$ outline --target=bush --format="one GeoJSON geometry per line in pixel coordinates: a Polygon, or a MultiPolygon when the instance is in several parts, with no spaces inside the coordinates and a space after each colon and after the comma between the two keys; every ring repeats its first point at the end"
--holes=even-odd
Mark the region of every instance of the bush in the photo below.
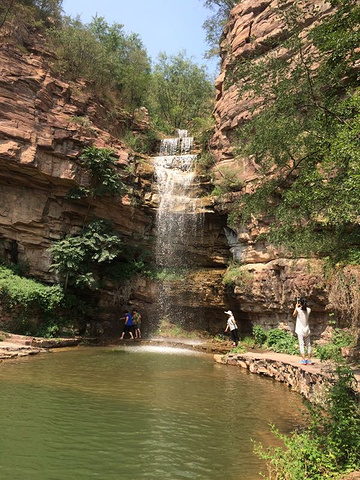
{"type": "Polygon", "coordinates": [[[60,327],[66,322],[66,317],[62,316],[68,300],[62,288],[58,285],[48,286],[29,278],[25,278],[15,274],[12,269],[0,264],[0,298],[2,306],[5,312],[11,313],[12,317],[11,325],[15,333],[42,336],[43,332],[48,331],[48,324],[58,327],[51,332],[56,334],[60,331],[60,327]]]}
{"type": "Polygon", "coordinates": [[[160,141],[160,137],[157,131],[151,128],[149,128],[143,133],[135,135],[130,131],[125,134],[124,138],[124,142],[137,153],[148,154],[152,154],[156,152],[158,148],[160,141]]]}
{"type": "Polygon", "coordinates": [[[95,290],[100,289],[103,279],[110,279],[121,284],[136,273],[147,273],[147,266],[145,260],[147,253],[133,246],[125,245],[111,222],[99,219],[91,222],[76,235],[68,235],[64,238],[54,243],[50,249],[54,262],[51,267],[59,273],[64,281],[65,287],[72,286],[76,289],[95,290]]]}
{"type": "Polygon", "coordinates": [[[116,159],[112,150],[105,148],[90,147],[85,147],[80,158],[81,166],[90,174],[91,180],[91,187],[89,188],[81,186],[73,189],[67,193],[67,197],[76,200],[81,198],[102,196],[107,195],[120,195],[124,189],[124,187],[119,174],[116,170],[116,159]]]}
{"type": "Polygon", "coordinates": [[[48,286],[34,280],[28,278],[24,278],[14,274],[10,268],[0,265],[0,293],[3,305],[9,309],[19,306],[24,310],[38,309],[44,316],[53,311],[63,303],[64,299],[64,293],[61,287],[57,285],[53,286],[48,286]]]}
{"type": "Polygon", "coordinates": [[[251,287],[252,283],[252,275],[249,271],[245,269],[245,267],[235,263],[230,265],[227,270],[223,278],[223,284],[226,285],[242,287],[244,291],[251,287]]]}
{"type": "Polygon", "coordinates": [[[299,352],[297,339],[291,333],[284,330],[276,329],[270,329],[267,333],[261,325],[257,325],[253,327],[253,333],[256,344],[261,347],[266,348],[278,353],[284,353],[292,355],[297,355],[299,352]]]}
{"type": "Polygon", "coordinates": [[[86,79],[99,96],[106,97],[115,97],[128,107],[132,109],[141,106],[150,84],[150,61],[139,37],[135,34],[126,35],[123,29],[123,25],[117,24],[110,25],[101,17],[96,16],[90,24],[86,25],[77,19],[64,18],[62,28],[53,28],[49,32],[58,56],[58,67],[62,74],[71,80],[76,80],[80,77],[86,79]]]}
{"type": "Polygon", "coordinates": [[[237,346],[231,349],[231,353],[240,353],[238,354],[246,353],[247,349],[246,350],[246,346],[241,343],[240,342],[237,346]]]}
{"type": "Polygon", "coordinates": [[[356,340],[355,336],[351,332],[347,330],[343,330],[336,328],[333,335],[332,341],[327,344],[323,345],[319,345],[316,347],[317,355],[321,360],[325,360],[334,359],[341,357],[341,351],[342,347],[355,346],[356,340]]]}
{"type": "Polygon", "coordinates": [[[253,327],[253,333],[255,340],[255,341],[258,346],[262,346],[266,341],[267,337],[267,333],[263,327],[259,325],[257,325],[253,327]]]}
{"type": "Polygon", "coordinates": [[[265,450],[261,444],[256,444],[255,451],[259,457],[266,460],[268,469],[267,480],[321,480],[338,479],[346,473],[360,469],[360,408],[359,397],[354,390],[354,377],[349,367],[338,363],[335,369],[333,378],[329,383],[329,389],[325,400],[326,414],[322,406],[307,404],[309,411],[309,420],[306,427],[302,430],[293,432],[290,436],[280,434],[273,426],[272,431],[283,443],[283,447],[271,447],[265,450]]]}
{"type": "Polygon", "coordinates": [[[266,342],[264,346],[278,353],[287,353],[285,354],[295,355],[299,353],[298,342],[296,338],[290,333],[286,331],[278,329],[272,329],[268,331],[266,342]]]}
{"type": "Polygon", "coordinates": [[[163,318],[160,323],[157,329],[153,335],[168,338],[195,338],[199,335],[197,332],[191,331],[190,332],[186,330],[180,325],[171,323],[167,318],[163,318]]]}
{"type": "Polygon", "coordinates": [[[237,172],[228,168],[221,168],[223,169],[218,171],[221,173],[221,177],[216,183],[216,185],[212,193],[212,195],[216,196],[220,196],[230,192],[238,192],[242,190],[245,185],[244,181],[238,178],[237,172]]]}

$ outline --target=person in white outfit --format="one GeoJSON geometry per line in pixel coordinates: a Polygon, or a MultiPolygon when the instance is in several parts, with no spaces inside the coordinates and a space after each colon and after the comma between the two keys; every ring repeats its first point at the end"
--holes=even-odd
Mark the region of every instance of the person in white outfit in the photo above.
{"type": "Polygon", "coordinates": [[[309,317],[311,310],[307,305],[307,301],[304,297],[300,297],[297,301],[293,314],[294,319],[296,317],[295,333],[297,334],[299,342],[300,351],[302,359],[300,362],[302,364],[314,364],[311,360],[311,354],[312,350],[311,347],[310,336],[309,317]],[[305,352],[305,345],[307,350],[307,357],[306,359],[305,352]]]}
{"type": "Polygon", "coordinates": [[[229,310],[224,312],[225,313],[229,316],[227,321],[227,325],[225,331],[226,333],[229,329],[230,330],[230,334],[232,338],[233,342],[233,346],[237,346],[239,341],[238,330],[238,326],[237,326],[233,313],[229,310]]]}

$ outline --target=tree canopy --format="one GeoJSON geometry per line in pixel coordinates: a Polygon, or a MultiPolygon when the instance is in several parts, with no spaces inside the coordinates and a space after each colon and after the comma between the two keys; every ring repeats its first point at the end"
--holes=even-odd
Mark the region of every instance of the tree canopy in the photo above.
{"type": "Polygon", "coordinates": [[[169,56],[165,53],[161,53],[155,66],[153,74],[152,107],[152,111],[157,118],[160,126],[167,128],[188,128],[198,117],[207,116],[211,112],[212,106],[212,100],[214,95],[212,82],[209,79],[204,67],[196,65],[191,59],[187,58],[185,52],[181,52],[177,55],[169,56]]]}
{"type": "Polygon", "coordinates": [[[210,48],[206,53],[206,57],[209,58],[219,55],[219,45],[223,30],[231,9],[240,1],[238,0],[205,0],[203,3],[205,7],[209,8],[213,13],[207,18],[203,24],[203,28],[206,34],[206,40],[210,48]]]}
{"type": "Polygon", "coordinates": [[[82,77],[94,83],[99,92],[109,91],[117,93],[122,99],[124,104],[131,109],[141,106],[147,95],[150,75],[151,71],[150,60],[139,36],[133,33],[126,35],[123,25],[116,23],[109,25],[103,17],[95,16],[90,24],[85,25],[78,19],[64,17],[62,28],[51,29],[51,36],[58,53],[60,69],[68,77],[73,80],[82,77]]]}

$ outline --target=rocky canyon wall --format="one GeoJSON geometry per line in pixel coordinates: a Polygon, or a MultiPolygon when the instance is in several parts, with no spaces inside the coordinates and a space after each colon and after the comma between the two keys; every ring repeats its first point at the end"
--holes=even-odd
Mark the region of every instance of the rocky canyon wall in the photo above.
{"type": "MultiPolygon", "coordinates": [[[[136,245],[153,253],[154,246],[154,220],[158,201],[151,158],[133,152],[121,139],[124,120],[134,136],[148,126],[143,114],[125,118],[111,111],[81,80],[70,83],[62,80],[52,69],[53,55],[45,48],[46,41],[35,32],[27,44],[20,46],[1,37],[0,62],[0,257],[8,262],[26,265],[28,272],[32,277],[51,284],[58,280],[55,272],[49,269],[52,261],[49,251],[51,245],[66,234],[75,234],[94,217],[111,220],[126,244],[136,245]],[[89,185],[90,179],[78,161],[83,148],[90,145],[112,149],[117,159],[116,168],[128,192],[120,196],[104,196],[71,201],[66,195],[72,187],[89,185]]],[[[194,270],[186,281],[177,285],[177,302],[192,311],[194,321],[200,327],[216,331],[216,313],[227,305],[226,295],[220,279],[227,263],[228,249],[223,229],[223,217],[214,211],[211,205],[204,206],[203,229],[188,248],[196,259],[194,270]],[[202,322],[196,321],[200,307],[206,305],[211,314],[202,322]],[[219,287],[214,289],[213,283],[219,283],[219,287]]],[[[156,309],[157,282],[141,275],[122,285],[105,284],[100,295],[100,320],[108,326],[119,325],[119,316],[124,307],[136,306],[141,310],[145,324],[157,323],[161,315],[156,309]]],[[[225,321],[221,315],[217,321],[225,321]]]]}
{"type": "MultiPolygon", "coordinates": [[[[282,324],[293,329],[291,314],[295,298],[300,295],[306,296],[312,309],[312,332],[319,337],[328,324],[330,312],[336,311],[336,307],[329,296],[331,287],[324,277],[324,267],[321,259],[309,258],[294,258],[287,252],[278,250],[268,243],[260,239],[260,235],[267,231],[272,219],[264,217],[260,219],[255,218],[246,226],[239,226],[226,230],[233,258],[241,267],[244,279],[232,290],[241,314],[247,316],[253,324],[260,324],[266,327],[276,327],[282,324]]],[[[225,28],[221,44],[221,72],[216,81],[215,132],[211,142],[212,150],[217,162],[214,172],[215,178],[220,179],[220,175],[228,170],[236,173],[238,179],[245,191],[257,177],[257,166],[252,159],[237,156],[233,140],[234,132],[252,118],[255,105],[261,105],[261,98],[254,98],[245,94],[239,95],[238,87],[232,80],[232,70],[234,65],[241,65],[242,60],[250,58],[255,62],[276,51],[277,56],[292,56],[289,52],[278,46],[277,39],[284,39],[286,32],[283,18],[279,13],[279,6],[283,9],[295,4],[300,7],[308,2],[281,1],[276,0],[243,0],[232,9],[229,20],[225,28]]],[[[321,18],[331,13],[331,4],[322,0],[316,0],[310,3],[313,9],[311,14],[305,12],[299,19],[305,34],[321,18]]],[[[225,215],[229,213],[233,204],[241,195],[241,191],[223,195],[216,208],[225,215]]],[[[355,267],[353,274],[359,278],[359,272],[355,267]]],[[[311,49],[313,45],[309,44],[305,47],[311,49]]]]}

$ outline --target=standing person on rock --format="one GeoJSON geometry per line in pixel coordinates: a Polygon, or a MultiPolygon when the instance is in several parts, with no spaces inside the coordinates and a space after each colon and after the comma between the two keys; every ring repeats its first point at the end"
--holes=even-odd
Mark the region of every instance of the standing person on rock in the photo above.
{"type": "Polygon", "coordinates": [[[131,314],[126,310],[123,318],[125,321],[124,328],[121,335],[120,340],[123,340],[126,333],[129,333],[132,340],[134,337],[133,332],[134,328],[131,314]]]}
{"type": "Polygon", "coordinates": [[[141,316],[139,312],[134,308],[132,312],[132,318],[134,326],[135,332],[135,338],[140,339],[141,337],[141,316]]]}
{"type": "Polygon", "coordinates": [[[298,335],[299,345],[301,355],[302,359],[300,362],[302,364],[307,364],[312,365],[311,356],[312,348],[311,350],[310,336],[309,317],[311,310],[307,305],[307,300],[303,297],[297,298],[296,305],[293,314],[294,319],[296,317],[295,333],[298,335]],[[308,358],[305,357],[305,345],[306,345],[308,356],[308,358]]]}
{"type": "Polygon", "coordinates": [[[225,333],[229,330],[230,330],[230,334],[233,341],[233,346],[237,346],[239,341],[238,331],[238,327],[233,314],[232,311],[229,310],[224,312],[225,314],[229,315],[227,322],[227,327],[226,325],[225,333]]]}

